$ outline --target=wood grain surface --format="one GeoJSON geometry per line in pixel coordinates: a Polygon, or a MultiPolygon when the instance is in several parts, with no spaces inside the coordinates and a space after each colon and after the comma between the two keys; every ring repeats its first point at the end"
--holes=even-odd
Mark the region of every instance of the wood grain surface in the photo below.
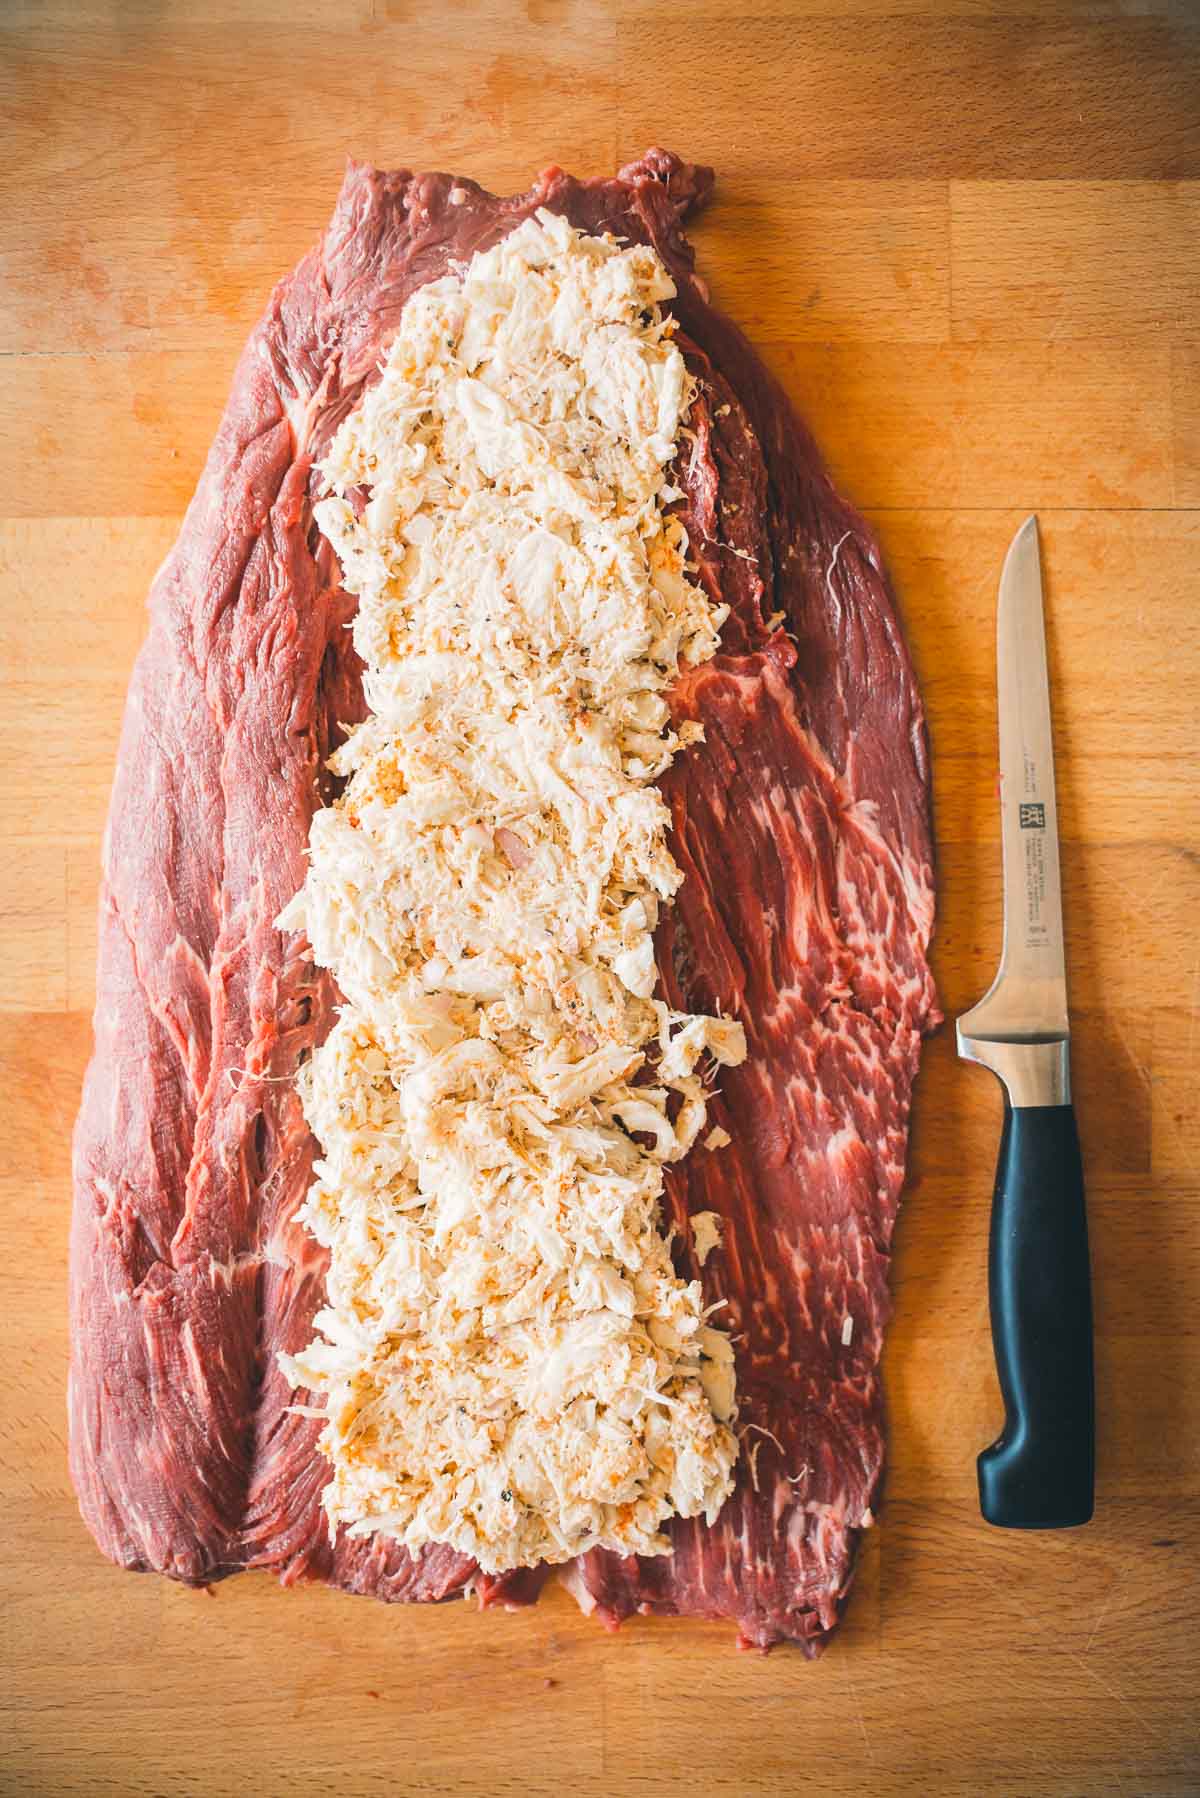
{"type": "Polygon", "coordinates": [[[754,1793],[1158,1794],[1200,1792],[1200,1164],[1197,1091],[1200,852],[1200,9],[1188,0],[759,0],[746,20],[732,0],[423,7],[408,0],[7,0],[0,12],[5,149],[0,179],[0,647],[9,774],[0,789],[2,1343],[0,1441],[0,1786],[17,1794],[754,1793]],[[1030,509],[1043,523],[1079,1104],[1089,1182],[1098,1328],[1099,1506],[1093,1526],[1064,1534],[994,1533],[976,1511],[974,1457],[999,1422],[985,1298],[985,1240],[1000,1098],[985,1074],[956,1063],[948,1030],[930,1045],[920,1083],[887,1360],[891,1453],[887,1490],[839,1641],[821,1662],[735,1655],[728,1628],[639,1621],[608,1637],[556,1590],[528,1615],[479,1617],[465,1604],[415,1613],[243,1576],[208,1596],[116,1571],[81,1526],[64,1469],[65,1267],[71,1126],[90,1035],[98,851],[124,693],[149,579],[171,543],[223,404],[235,355],[272,284],[314,240],[332,208],[345,156],[456,169],[512,190],[548,161],[599,174],[657,141],[718,166],[719,203],[695,231],[704,270],[811,419],[840,483],[876,525],[897,584],[931,714],[941,875],[937,971],[948,1014],[979,996],[997,959],[1000,917],[992,649],[994,588],[1007,539],[1030,509]]]}

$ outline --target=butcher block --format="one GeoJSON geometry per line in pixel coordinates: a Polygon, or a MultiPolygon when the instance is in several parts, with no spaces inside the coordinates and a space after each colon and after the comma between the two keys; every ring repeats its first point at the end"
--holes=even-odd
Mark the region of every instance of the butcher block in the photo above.
{"type": "Polygon", "coordinates": [[[764,0],[747,19],[729,1],[420,5],[401,0],[15,1],[0,20],[7,143],[0,214],[0,568],[3,716],[12,764],[0,801],[2,1335],[1,1789],[17,1793],[790,1793],[1189,1793],[1200,1790],[1200,1103],[1200,961],[1200,15],[1182,0],[1008,0],[764,0]],[[90,1040],[99,850],[126,680],[144,630],[146,588],[174,538],[220,414],[237,354],[268,293],[325,226],[349,155],[383,165],[451,169],[514,192],[549,163],[601,175],[657,143],[717,168],[716,203],[693,227],[702,272],[810,421],[838,484],[876,530],[894,580],[930,716],[940,908],[934,963],[945,1012],[964,1010],[993,973],[1001,935],[993,633],[997,574],[1016,525],[1038,513],[1045,573],[1077,1100],[1088,1188],[1096,1319],[1098,1503],[1090,1526],[1061,1532],[998,1532],[979,1517],[974,1459],[1001,1423],[986,1307],[987,1220],[1001,1109],[999,1089],[934,1036],[919,1081],[887,1353],[890,1467],[842,1628],[825,1656],[736,1654],[729,1626],[637,1618],[610,1635],[553,1585],[529,1612],[390,1606],[251,1574],[199,1591],[111,1567],[81,1524],[65,1466],[66,1271],[71,1129],[90,1040]]]}

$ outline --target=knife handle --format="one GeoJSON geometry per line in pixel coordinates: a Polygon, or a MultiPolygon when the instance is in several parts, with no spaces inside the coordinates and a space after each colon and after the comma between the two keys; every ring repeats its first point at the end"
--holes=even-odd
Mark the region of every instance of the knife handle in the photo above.
{"type": "Polygon", "coordinates": [[[991,1217],[989,1284],[992,1336],[1006,1420],[1001,1434],[978,1458],[980,1502],[984,1519],[999,1527],[1043,1529],[1077,1526],[1092,1518],[1094,1502],[1094,1387],[1091,1297],[1084,1187],[1076,1121],[1071,1105],[1013,1107],[1007,1099],[991,1217]]]}

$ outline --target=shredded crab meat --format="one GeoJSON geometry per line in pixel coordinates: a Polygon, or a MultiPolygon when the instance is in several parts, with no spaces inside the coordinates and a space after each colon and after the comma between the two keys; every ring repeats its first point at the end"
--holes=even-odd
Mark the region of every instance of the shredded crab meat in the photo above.
{"type": "Polygon", "coordinates": [[[326,1303],[304,1352],[281,1358],[289,1379],[321,1403],[330,1527],[454,1545],[490,1572],[569,1558],[599,1545],[630,1555],[667,1552],[672,1515],[715,1517],[731,1489],[736,1454],[733,1348],[706,1319],[699,1282],[678,1277],[660,1224],[664,1164],[685,1155],[704,1128],[713,1063],[735,1065],[746,1055],[742,1027],[724,1018],[674,1013],[655,996],[654,926],[683,878],[667,846],[669,815],[654,783],[693,734],[673,731],[665,694],[681,669],[712,657],[725,616],[691,580],[669,472],[693,388],[662,303],[675,289],[654,251],[580,233],[543,211],[408,302],[378,381],[338,433],[323,469],[328,494],[314,510],[360,603],[354,629],[370,714],[331,761],[346,788],[312,820],[309,877],[279,923],[306,931],[316,960],[334,973],[345,1000],[338,1022],[299,1079],[307,1119],[323,1151],[301,1217],[330,1255],[326,1303]]]}

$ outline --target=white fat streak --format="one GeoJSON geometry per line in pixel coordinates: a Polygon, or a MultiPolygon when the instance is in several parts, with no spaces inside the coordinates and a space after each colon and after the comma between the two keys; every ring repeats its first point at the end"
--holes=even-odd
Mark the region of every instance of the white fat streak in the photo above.
{"type": "Polygon", "coordinates": [[[842,612],[841,600],[833,584],[833,578],[841,550],[852,534],[848,529],[834,545],[825,574],[825,583],[829,597],[836,610],[838,623],[840,627],[842,612]]]}

